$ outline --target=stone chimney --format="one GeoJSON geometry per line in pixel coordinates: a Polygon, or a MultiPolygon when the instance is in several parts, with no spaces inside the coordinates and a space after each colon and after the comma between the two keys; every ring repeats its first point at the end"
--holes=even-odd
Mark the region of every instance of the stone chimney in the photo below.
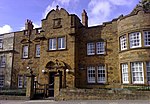
{"type": "Polygon", "coordinates": [[[27,19],[25,23],[25,30],[32,30],[33,28],[33,26],[32,21],[27,19]]]}
{"type": "Polygon", "coordinates": [[[88,18],[87,14],[85,10],[83,10],[82,15],[82,24],[86,27],[88,27],[88,18]]]}

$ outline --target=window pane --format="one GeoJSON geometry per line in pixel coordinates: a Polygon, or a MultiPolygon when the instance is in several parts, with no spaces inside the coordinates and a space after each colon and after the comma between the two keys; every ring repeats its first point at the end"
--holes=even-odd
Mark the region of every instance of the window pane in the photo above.
{"type": "Polygon", "coordinates": [[[105,68],[104,66],[98,66],[97,69],[97,75],[98,73],[97,78],[97,82],[100,83],[105,83],[106,81],[105,68]]]}
{"type": "Polygon", "coordinates": [[[40,45],[36,45],[36,57],[40,57],[40,45]]]}
{"type": "Polygon", "coordinates": [[[2,56],[0,56],[0,67],[5,67],[6,65],[6,56],[4,55],[2,56]]]}
{"type": "Polygon", "coordinates": [[[146,62],[146,66],[147,76],[147,80],[150,84],[150,62],[146,62]]]}
{"type": "Polygon", "coordinates": [[[19,75],[18,78],[18,88],[22,88],[23,86],[23,76],[19,75]]]}
{"type": "Polygon", "coordinates": [[[87,43],[87,55],[94,55],[95,53],[95,44],[93,43],[87,43]]]}
{"type": "Polygon", "coordinates": [[[3,87],[4,87],[4,75],[0,75],[0,88],[3,87]]]}
{"type": "Polygon", "coordinates": [[[96,45],[97,54],[104,54],[105,53],[105,49],[104,42],[97,42],[96,45]]]}
{"type": "Polygon", "coordinates": [[[49,50],[56,50],[56,39],[54,37],[53,39],[49,39],[49,50]]]}
{"type": "Polygon", "coordinates": [[[125,83],[129,83],[128,76],[128,64],[123,64],[121,65],[122,69],[122,82],[125,83]]]}
{"type": "Polygon", "coordinates": [[[23,49],[23,58],[28,58],[28,46],[24,46],[23,49]]]}
{"type": "Polygon", "coordinates": [[[143,84],[144,82],[143,68],[143,63],[141,62],[134,62],[132,63],[131,63],[132,77],[133,84],[143,84]]]}
{"type": "Polygon", "coordinates": [[[120,38],[120,44],[121,50],[123,50],[127,49],[127,40],[125,35],[121,37],[120,38]]]}
{"type": "Polygon", "coordinates": [[[142,47],[141,46],[141,33],[139,32],[135,32],[137,33],[133,33],[129,34],[130,38],[130,48],[142,47]]]}
{"type": "Polygon", "coordinates": [[[144,45],[146,46],[150,46],[150,31],[144,31],[144,45]]]}
{"type": "Polygon", "coordinates": [[[62,38],[58,38],[58,49],[65,49],[65,37],[60,37],[62,38]]]}
{"type": "Polygon", "coordinates": [[[95,83],[96,82],[95,75],[95,67],[88,67],[87,70],[87,75],[88,83],[95,83]]]}

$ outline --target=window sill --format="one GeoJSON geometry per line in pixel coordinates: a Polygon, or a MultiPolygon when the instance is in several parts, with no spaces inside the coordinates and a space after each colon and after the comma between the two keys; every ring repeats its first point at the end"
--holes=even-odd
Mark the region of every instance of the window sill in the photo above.
{"type": "Polygon", "coordinates": [[[66,51],[68,49],[58,49],[56,50],[47,50],[47,52],[51,52],[60,51],[66,51]]]}
{"type": "Polygon", "coordinates": [[[150,47],[146,46],[148,47],[144,47],[132,48],[124,50],[120,50],[119,53],[126,52],[132,50],[145,49],[150,49],[150,47]]]}

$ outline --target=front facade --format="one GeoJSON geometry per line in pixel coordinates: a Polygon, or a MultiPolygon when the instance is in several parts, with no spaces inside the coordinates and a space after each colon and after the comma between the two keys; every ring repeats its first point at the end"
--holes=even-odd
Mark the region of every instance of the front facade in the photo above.
{"type": "MultiPolygon", "coordinates": [[[[125,16],[121,16],[109,22],[104,23],[101,25],[90,27],[88,27],[88,17],[85,9],[82,14],[82,23],[76,14],[70,14],[63,8],[59,9],[57,5],[56,10],[52,10],[48,13],[46,18],[42,20],[42,27],[34,29],[31,21],[27,20],[25,24],[25,30],[17,32],[15,32],[14,43],[13,66],[12,77],[12,82],[11,80],[12,87],[19,88],[26,88],[26,76],[32,69],[36,81],[41,84],[46,84],[50,85],[48,89],[53,89],[55,81],[54,78],[56,74],[59,74],[60,84],[60,88],[120,88],[128,86],[147,86],[150,82],[150,18],[150,14],[149,10],[145,10],[141,5],[138,5],[130,14],[125,16]]],[[[53,96],[53,94],[48,95],[53,96]]],[[[52,93],[50,90],[49,93],[52,93]]]]}

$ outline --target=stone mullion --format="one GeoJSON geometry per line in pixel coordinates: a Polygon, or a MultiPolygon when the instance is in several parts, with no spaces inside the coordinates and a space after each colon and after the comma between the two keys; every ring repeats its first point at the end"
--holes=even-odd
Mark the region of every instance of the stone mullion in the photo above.
{"type": "Polygon", "coordinates": [[[129,84],[132,84],[132,75],[131,64],[132,63],[128,62],[128,74],[129,84]]]}

